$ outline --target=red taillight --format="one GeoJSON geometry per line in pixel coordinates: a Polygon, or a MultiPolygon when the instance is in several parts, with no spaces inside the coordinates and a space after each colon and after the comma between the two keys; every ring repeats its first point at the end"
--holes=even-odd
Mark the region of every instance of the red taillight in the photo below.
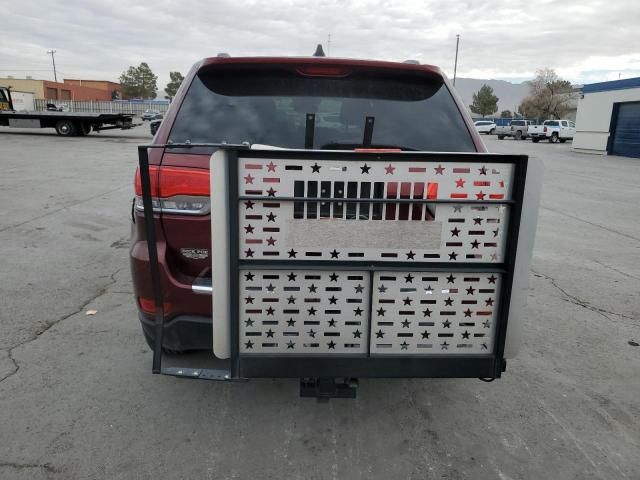
{"type": "MultiPolygon", "coordinates": [[[[207,215],[210,211],[210,178],[208,170],[190,168],[149,166],[152,201],[153,211],[157,213],[188,215],[207,215]]],[[[140,173],[138,168],[135,175],[136,211],[144,212],[144,205],[142,197],[142,189],[140,173]]]]}
{"type": "MultiPolygon", "coordinates": [[[[210,182],[209,171],[200,169],[173,167],[167,167],[149,166],[149,171],[152,196],[156,198],[166,198],[179,195],[200,196],[210,196],[210,182]]],[[[136,170],[135,183],[135,191],[138,196],[142,195],[142,189],[139,168],[136,170]]]]}
{"type": "Polygon", "coordinates": [[[306,76],[321,77],[345,77],[351,74],[351,70],[347,68],[342,67],[328,66],[304,66],[297,68],[297,72],[302,75],[306,76]]]}
{"type": "MultiPolygon", "coordinates": [[[[145,313],[151,314],[155,314],[156,310],[155,301],[147,298],[139,297],[138,299],[140,307],[145,313]]],[[[170,303],[165,302],[163,305],[163,314],[169,312],[172,306],[170,303]]]]}
{"type": "Polygon", "coordinates": [[[543,130],[545,134],[547,131],[547,127],[545,126],[543,130]]]}

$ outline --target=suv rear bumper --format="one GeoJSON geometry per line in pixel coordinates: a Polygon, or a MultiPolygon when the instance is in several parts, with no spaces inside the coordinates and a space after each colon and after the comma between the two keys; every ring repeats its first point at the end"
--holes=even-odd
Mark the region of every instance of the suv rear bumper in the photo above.
{"type": "MultiPolygon", "coordinates": [[[[163,348],[167,350],[176,351],[201,350],[211,350],[213,345],[212,328],[212,318],[203,316],[189,315],[179,315],[170,320],[166,321],[164,325],[163,342],[163,348]]],[[[152,349],[155,336],[155,320],[150,318],[141,312],[137,312],[145,338],[152,349]]]]}

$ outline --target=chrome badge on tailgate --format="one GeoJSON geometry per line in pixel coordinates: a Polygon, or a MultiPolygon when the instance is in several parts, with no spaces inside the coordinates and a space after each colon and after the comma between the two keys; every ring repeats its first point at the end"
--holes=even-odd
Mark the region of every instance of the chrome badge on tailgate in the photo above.
{"type": "Polygon", "coordinates": [[[180,248],[180,252],[185,258],[197,260],[209,258],[209,250],[200,248],[180,248]]]}

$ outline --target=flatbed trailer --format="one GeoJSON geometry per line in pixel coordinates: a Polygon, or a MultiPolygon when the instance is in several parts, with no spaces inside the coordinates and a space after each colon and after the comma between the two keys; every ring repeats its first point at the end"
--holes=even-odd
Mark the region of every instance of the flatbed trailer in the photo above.
{"type": "Polygon", "coordinates": [[[118,129],[126,130],[136,126],[133,122],[133,115],[118,113],[67,112],[47,111],[38,111],[18,112],[13,109],[10,89],[0,86],[0,126],[4,126],[16,128],[54,128],[59,136],[84,136],[93,131],[99,132],[103,130],[118,129]]]}

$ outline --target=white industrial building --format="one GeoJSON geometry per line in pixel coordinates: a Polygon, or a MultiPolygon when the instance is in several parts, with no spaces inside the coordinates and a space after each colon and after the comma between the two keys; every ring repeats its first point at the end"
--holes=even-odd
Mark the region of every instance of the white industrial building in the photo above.
{"type": "Polygon", "coordinates": [[[618,155],[633,157],[640,157],[640,77],[585,85],[582,90],[583,96],[578,103],[576,122],[576,131],[572,147],[574,151],[588,153],[618,155]]]}

